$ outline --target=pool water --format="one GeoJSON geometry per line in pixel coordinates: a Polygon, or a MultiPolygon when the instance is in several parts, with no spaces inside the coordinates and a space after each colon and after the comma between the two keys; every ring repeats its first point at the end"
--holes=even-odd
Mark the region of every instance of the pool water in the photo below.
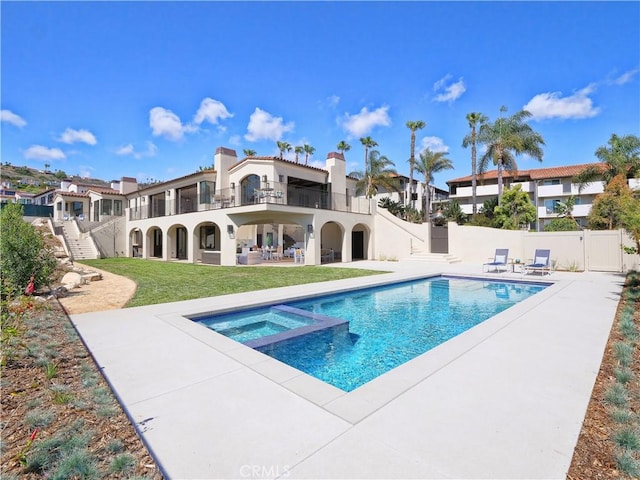
{"type": "Polygon", "coordinates": [[[262,309],[226,314],[222,316],[211,316],[198,319],[199,322],[217,332],[243,343],[252,340],[276,334],[309,325],[311,321],[306,318],[286,312],[283,312],[275,308],[267,307],[266,309],[262,309]]]}
{"type": "MultiPolygon", "coordinates": [[[[517,282],[498,282],[474,279],[447,277],[433,277],[404,283],[359,290],[288,303],[287,305],[312,314],[348,320],[348,328],[324,329],[256,347],[260,351],[345,391],[351,391],[390,370],[441,344],[515,304],[544,289],[548,284],[517,282]]],[[[246,325],[270,321],[272,313],[269,307],[233,314],[247,319],[246,325]]],[[[249,330],[261,330],[262,325],[249,330]]]]}

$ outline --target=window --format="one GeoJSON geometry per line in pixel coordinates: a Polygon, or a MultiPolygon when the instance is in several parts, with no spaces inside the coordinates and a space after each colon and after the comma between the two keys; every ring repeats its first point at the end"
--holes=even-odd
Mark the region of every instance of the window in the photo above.
{"type": "Polygon", "coordinates": [[[543,181],[543,185],[547,186],[552,185],[559,185],[560,183],[560,179],[548,179],[543,181]]]}
{"type": "Polygon", "coordinates": [[[215,248],[215,226],[209,225],[205,226],[200,226],[200,248],[203,249],[211,250],[215,248]]]}
{"type": "Polygon", "coordinates": [[[199,183],[199,204],[206,204],[213,203],[212,198],[212,192],[215,192],[215,182],[201,181],[199,183]]]}
{"type": "Polygon", "coordinates": [[[102,205],[101,211],[101,215],[111,215],[112,213],[112,200],[110,199],[102,199],[101,202],[101,207],[102,205]]]}
{"type": "Polygon", "coordinates": [[[114,200],[114,215],[118,216],[122,216],[123,212],[122,211],[122,200],[114,200]]]}
{"type": "Polygon", "coordinates": [[[549,214],[557,213],[557,209],[559,201],[558,199],[548,199],[544,201],[544,205],[546,210],[546,213],[549,214]]]}

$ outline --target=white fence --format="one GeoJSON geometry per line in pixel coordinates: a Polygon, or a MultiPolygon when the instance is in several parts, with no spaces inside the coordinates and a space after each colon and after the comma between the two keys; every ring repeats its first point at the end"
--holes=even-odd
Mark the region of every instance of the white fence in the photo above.
{"type": "Polygon", "coordinates": [[[541,232],[513,231],[471,226],[460,226],[454,223],[448,223],[449,241],[449,253],[461,258],[463,262],[481,264],[494,255],[496,248],[509,248],[509,258],[526,262],[532,259],[535,249],[550,249],[552,262],[557,270],[625,272],[629,270],[640,270],[640,255],[625,253],[621,246],[635,246],[631,239],[623,230],[603,231],[584,230],[573,232],[541,232]]]}

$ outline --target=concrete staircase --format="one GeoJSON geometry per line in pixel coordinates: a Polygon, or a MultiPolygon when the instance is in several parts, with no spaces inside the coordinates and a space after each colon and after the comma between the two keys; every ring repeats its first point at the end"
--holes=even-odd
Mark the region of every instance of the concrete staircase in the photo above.
{"type": "Polygon", "coordinates": [[[100,257],[92,239],[89,235],[80,234],[75,224],[67,221],[68,222],[61,222],[60,226],[72,260],[97,259],[100,257]]]}
{"type": "Polygon", "coordinates": [[[460,263],[461,259],[456,256],[451,254],[431,253],[419,253],[415,252],[417,253],[412,253],[408,260],[428,263],[441,264],[448,263],[446,264],[460,263]]]}

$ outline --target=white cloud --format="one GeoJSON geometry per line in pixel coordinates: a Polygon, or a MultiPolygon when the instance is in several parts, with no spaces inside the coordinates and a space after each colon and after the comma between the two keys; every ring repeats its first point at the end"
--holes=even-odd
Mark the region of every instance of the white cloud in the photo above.
{"type": "Polygon", "coordinates": [[[3,122],[9,123],[13,125],[21,128],[27,125],[27,122],[23,118],[9,110],[5,109],[0,110],[0,121],[3,122]]]}
{"type": "Polygon", "coordinates": [[[183,125],[179,117],[170,110],[160,107],[153,107],[149,113],[149,123],[154,136],[162,136],[172,141],[178,141],[183,139],[185,133],[197,130],[197,127],[190,125],[183,125]]]}
{"type": "Polygon", "coordinates": [[[33,145],[23,152],[24,158],[34,160],[59,160],[67,158],[63,151],[57,148],[49,148],[39,145],[33,145]]]}
{"type": "Polygon", "coordinates": [[[241,144],[241,137],[238,135],[231,135],[233,136],[229,137],[229,144],[233,145],[234,146],[240,146],[241,144]]]}
{"type": "Polygon", "coordinates": [[[292,131],[295,123],[291,122],[285,124],[282,117],[274,117],[271,114],[256,107],[255,111],[251,114],[247,130],[247,134],[243,137],[249,141],[268,140],[277,141],[281,139],[283,134],[287,132],[292,131]]]}
{"type": "Polygon", "coordinates": [[[336,95],[330,95],[332,96],[327,97],[326,102],[329,107],[334,108],[338,105],[340,101],[340,97],[336,95]]]}
{"type": "Polygon", "coordinates": [[[636,68],[637,69],[630,70],[626,72],[614,79],[613,79],[611,83],[615,85],[623,85],[631,81],[635,75],[639,73],[640,69],[636,68]]]}
{"type": "Polygon", "coordinates": [[[421,152],[428,148],[433,152],[440,152],[449,153],[449,147],[445,145],[442,139],[438,137],[433,136],[429,136],[423,138],[421,142],[421,146],[419,150],[421,152]]]}
{"type": "Polygon", "coordinates": [[[462,78],[460,78],[456,83],[448,83],[452,77],[452,74],[448,74],[433,84],[433,88],[434,92],[440,92],[432,99],[437,102],[452,102],[459,98],[466,90],[466,87],[462,78]]]}
{"type": "Polygon", "coordinates": [[[156,155],[157,151],[156,145],[149,141],[146,144],[146,150],[142,151],[136,151],[133,144],[128,144],[123,146],[119,148],[115,151],[116,154],[122,156],[132,156],[137,159],[145,157],[151,157],[156,155]]]}
{"type": "Polygon", "coordinates": [[[95,169],[94,167],[83,165],[81,165],[77,168],[79,168],[79,175],[84,178],[91,178],[92,176],[92,172],[96,170],[95,169]]]}
{"type": "Polygon", "coordinates": [[[348,132],[350,136],[357,137],[361,137],[371,132],[374,127],[379,126],[389,126],[391,122],[388,112],[389,108],[388,106],[382,106],[370,112],[366,107],[363,107],[359,113],[352,115],[346,113],[342,124],[343,128],[348,132]]]}
{"type": "Polygon", "coordinates": [[[92,133],[87,130],[82,129],[80,130],[75,130],[68,127],[62,134],[58,140],[63,143],[70,144],[80,142],[85,143],[91,145],[96,145],[97,141],[95,137],[92,133]]]}
{"type": "Polygon", "coordinates": [[[212,124],[217,124],[219,120],[232,117],[234,115],[228,112],[224,104],[216,100],[206,97],[208,98],[203,99],[198,110],[195,115],[193,120],[195,124],[199,125],[206,121],[212,124]]]}
{"type": "Polygon", "coordinates": [[[570,96],[562,97],[560,92],[548,92],[535,95],[523,108],[532,114],[532,118],[538,120],[554,118],[567,119],[577,119],[590,118],[595,116],[599,113],[600,109],[593,106],[593,101],[589,96],[594,90],[594,85],[590,85],[586,87],[570,96]]]}

